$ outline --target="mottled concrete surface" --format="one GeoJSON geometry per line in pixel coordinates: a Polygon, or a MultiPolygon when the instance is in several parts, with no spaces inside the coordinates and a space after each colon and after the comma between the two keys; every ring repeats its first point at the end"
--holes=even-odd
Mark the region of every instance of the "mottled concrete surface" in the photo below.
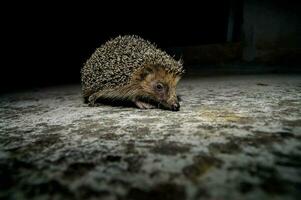
{"type": "Polygon", "coordinates": [[[297,199],[301,194],[301,76],[259,75],[261,76],[232,76],[211,78],[185,79],[179,84],[178,93],[182,95],[181,111],[173,112],[155,109],[151,110],[140,110],[133,108],[125,108],[105,106],[97,107],[88,107],[82,103],[79,85],[48,88],[0,96],[0,199],[7,199],[163,199],[232,199],[297,199]]]}

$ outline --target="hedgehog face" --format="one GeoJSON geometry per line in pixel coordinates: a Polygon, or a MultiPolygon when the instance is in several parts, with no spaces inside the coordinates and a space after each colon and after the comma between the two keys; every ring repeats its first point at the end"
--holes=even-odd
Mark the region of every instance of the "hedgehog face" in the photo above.
{"type": "Polygon", "coordinates": [[[144,73],[142,77],[143,78],[140,84],[142,89],[142,93],[146,96],[150,98],[161,106],[168,109],[175,111],[179,111],[180,105],[177,98],[176,91],[176,86],[180,78],[180,77],[171,73],[169,73],[162,68],[156,68],[155,70],[153,69],[147,69],[146,74],[144,73]]]}
{"type": "Polygon", "coordinates": [[[155,98],[155,100],[165,107],[174,111],[178,111],[180,107],[180,106],[177,99],[176,92],[176,86],[174,86],[171,84],[167,82],[164,82],[164,80],[153,80],[150,84],[152,88],[151,90],[152,90],[153,95],[155,98]]]}

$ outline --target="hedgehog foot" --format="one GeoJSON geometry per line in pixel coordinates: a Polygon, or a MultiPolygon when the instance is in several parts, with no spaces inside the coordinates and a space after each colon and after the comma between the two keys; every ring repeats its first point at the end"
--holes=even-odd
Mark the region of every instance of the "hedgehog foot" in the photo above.
{"type": "Polygon", "coordinates": [[[88,99],[88,105],[91,107],[95,107],[100,105],[100,104],[96,102],[99,97],[99,94],[97,93],[95,93],[91,95],[88,99]]]}
{"type": "Polygon", "coordinates": [[[151,109],[155,108],[155,106],[145,102],[139,101],[135,101],[136,106],[141,109],[151,109]]]}

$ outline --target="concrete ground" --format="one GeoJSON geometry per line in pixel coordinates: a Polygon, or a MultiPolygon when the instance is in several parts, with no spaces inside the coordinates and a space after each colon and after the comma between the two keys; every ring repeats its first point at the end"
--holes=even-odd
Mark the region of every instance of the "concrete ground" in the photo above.
{"type": "Polygon", "coordinates": [[[46,88],[0,96],[0,199],[134,199],[168,199],[188,200],[197,199],[297,199],[301,194],[301,75],[259,75],[257,76],[232,76],[183,79],[178,88],[178,93],[183,96],[179,113],[155,109],[149,110],[105,106],[97,107],[89,107],[82,103],[80,86],[76,85],[46,88]]]}

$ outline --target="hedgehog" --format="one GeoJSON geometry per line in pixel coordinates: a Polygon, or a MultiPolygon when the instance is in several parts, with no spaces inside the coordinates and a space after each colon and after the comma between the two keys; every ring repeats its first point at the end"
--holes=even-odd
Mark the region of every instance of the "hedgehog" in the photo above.
{"type": "Polygon", "coordinates": [[[160,108],[175,111],[180,109],[179,99],[176,93],[176,86],[184,72],[183,63],[182,59],[176,60],[165,52],[149,41],[142,38],[136,35],[126,35],[117,37],[108,41],[95,50],[95,51],[85,63],[81,71],[82,92],[85,102],[92,106],[97,106],[103,99],[107,102],[130,102],[135,106],[141,109],[160,108]]]}

